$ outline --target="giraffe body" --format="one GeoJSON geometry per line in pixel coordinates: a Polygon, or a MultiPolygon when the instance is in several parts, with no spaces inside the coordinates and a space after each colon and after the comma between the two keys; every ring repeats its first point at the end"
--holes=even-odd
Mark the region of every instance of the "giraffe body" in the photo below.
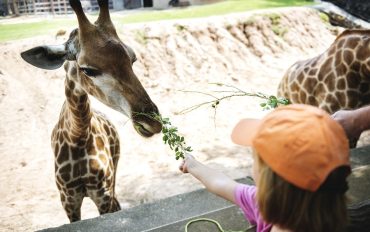
{"type": "Polygon", "coordinates": [[[340,34],[325,52],[313,58],[306,60],[297,62],[288,69],[281,81],[278,88],[278,96],[286,97],[293,103],[310,104],[318,107],[330,113],[333,113],[340,109],[354,109],[365,105],[370,104],[370,30],[347,30],[340,34]]]}
{"type": "Polygon", "coordinates": [[[161,123],[153,119],[150,115],[159,113],[158,109],[152,101],[133,71],[132,66],[136,59],[134,51],[120,40],[110,19],[108,4],[108,0],[98,0],[100,11],[97,21],[92,25],[85,15],[79,0],[70,0],[70,4],[77,16],[79,27],[71,32],[68,41],[62,45],[50,46],[40,46],[21,53],[23,59],[34,66],[45,69],[56,69],[63,65],[66,72],[65,87],[66,100],[63,104],[59,119],[52,133],[51,143],[55,158],[55,178],[61,201],[68,217],[71,222],[81,219],[81,205],[84,197],[90,197],[96,205],[100,214],[121,210],[115,195],[115,178],[120,152],[120,141],[117,131],[111,122],[103,115],[92,110],[90,106],[89,95],[93,96],[109,107],[126,115],[132,120],[134,127],[139,134],[145,137],[149,137],[161,131],[162,127],[161,123]]]}

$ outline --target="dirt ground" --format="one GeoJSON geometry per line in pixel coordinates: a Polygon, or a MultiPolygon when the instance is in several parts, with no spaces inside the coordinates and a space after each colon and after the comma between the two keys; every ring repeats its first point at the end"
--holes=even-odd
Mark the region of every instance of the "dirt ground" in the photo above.
{"type": "MultiPolygon", "coordinates": [[[[250,116],[258,117],[264,114],[259,107],[260,99],[248,97],[235,98],[221,102],[216,115],[210,106],[198,109],[186,114],[178,114],[181,110],[208,100],[207,96],[186,91],[208,92],[227,89],[217,88],[209,83],[219,82],[236,86],[247,91],[276,94],[277,86],[285,70],[297,60],[311,57],[325,50],[334,39],[340,29],[330,27],[321,20],[317,12],[306,8],[291,8],[252,13],[245,13],[200,19],[128,25],[116,25],[122,39],[135,50],[138,60],[134,65],[134,70],[151,97],[164,116],[170,117],[173,125],[177,126],[189,145],[194,149],[193,153],[197,158],[210,166],[221,170],[234,178],[244,177],[250,173],[251,161],[248,150],[232,144],[229,137],[232,127],[240,118],[250,116]]],[[[38,69],[24,62],[20,56],[20,52],[38,45],[63,43],[68,35],[56,38],[54,34],[50,35],[0,44],[1,61],[0,66],[0,169],[2,173],[0,177],[0,231],[29,231],[58,226],[69,222],[59,200],[59,195],[54,180],[54,171],[53,156],[50,146],[50,134],[57,120],[64,98],[64,69],[49,71],[38,69]]],[[[178,170],[179,163],[170,149],[163,144],[160,135],[147,139],[140,137],[135,131],[127,118],[94,100],[92,105],[107,114],[120,131],[122,152],[118,167],[116,192],[123,209],[197,189],[201,187],[191,176],[182,174],[178,170]]],[[[82,206],[82,219],[98,216],[97,209],[87,197],[82,206]]],[[[60,28],[69,31],[73,28],[60,28]]]]}

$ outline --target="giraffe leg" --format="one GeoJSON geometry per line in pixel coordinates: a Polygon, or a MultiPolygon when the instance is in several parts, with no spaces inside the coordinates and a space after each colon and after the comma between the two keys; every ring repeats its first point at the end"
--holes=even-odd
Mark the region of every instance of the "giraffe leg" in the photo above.
{"type": "Polygon", "coordinates": [[[68,190],[69,194],[66,192],[61,191],[60,194],[63,207],[71,223],[77,221],[81,220],[81,207],[84,196],[83,194],[79,193],[76,192],[76,190],[72,190],[75,193],[71,194],[71,190],[68,190]]]}
{"type": "Polygon", "coordinates": [[[99,211],[100,214],[110,213],[118,211],[121,209],[120,205],[118,201],[114,195],[113,191],[104,191],[104,189],[103,189],[92,192],[90,192],[89,195],[97,207],[99,211]]]}

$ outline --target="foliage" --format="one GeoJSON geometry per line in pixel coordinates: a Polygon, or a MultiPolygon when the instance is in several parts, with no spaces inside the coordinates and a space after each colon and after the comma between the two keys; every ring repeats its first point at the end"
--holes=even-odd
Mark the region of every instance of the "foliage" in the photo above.
{"type": "MultiPolygon", "coordinates": [[[[226,14],[234,12],[242,12],[250,10],[268,8],[292,6],[299,6],[311,4],[304,0],[260,0],[256,1],[238,0],[229,0],[217,3],[198,6],[193,6],[186,8],[181,8],[157,11],[153,10],[149,12],[132,13],[128,10],[125,11],[130,13],[128,14],[121,15],[115,14],[111,16],[118,29],[122,24],[165,20],[174,19],[195,18],[226,14]]],[[[41,20],[37,22],[24,22],[8,24],[1,22],[1,16],[0,18],[0,42],[26,38],[39,35],[54,33],[62,28],[71,27],[77,27],[77,23],[75,19],[74,20],[70,19],[70,16],[58,16],[58,19],[46,20],[41,20]]],[[[96,13],[88,16],[92,21],[96,19],[96,13]]]]}
{"type": "Polygon", "coordinates": [[[282,105],[286,105],[290,104],[290,100],[282,97],[277,97],[272,95],[268,95],[258,92],[253,93],[245,91],[239,88],[234,86],[221,83],[210,83],[220,87],[228,88],[220,91],[213,91],[216,93],[207,93],[196,91],[183,91],[185,92],[196,93],[205,95],[210,97],[214,99],[186,108],[179,113],[187,113],[196,109],[203,106],[210,105],[215,111],[221,102],[221,101],[235,97],[243,97],[247,96],[260,98],[265,100],[260,105],[263,110],[273,109],[282,105]],[[222,96],[218,96],[215,94],[220,94],[221,92],[222,96]]]}

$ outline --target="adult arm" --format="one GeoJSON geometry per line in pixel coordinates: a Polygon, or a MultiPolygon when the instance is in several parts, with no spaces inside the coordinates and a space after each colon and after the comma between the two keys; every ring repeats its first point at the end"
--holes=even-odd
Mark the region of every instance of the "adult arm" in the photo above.
{"type": "Polygon", "coordinates": [[[355,110],[341,110],[336,112],[331,116],[340,124],[341,124],[345,131],[347,135],[349,140],[352,141],[356,140],[357,141],[363,131],[368,130],[370,129],[370,106],[366,106],[355,110]]]}

